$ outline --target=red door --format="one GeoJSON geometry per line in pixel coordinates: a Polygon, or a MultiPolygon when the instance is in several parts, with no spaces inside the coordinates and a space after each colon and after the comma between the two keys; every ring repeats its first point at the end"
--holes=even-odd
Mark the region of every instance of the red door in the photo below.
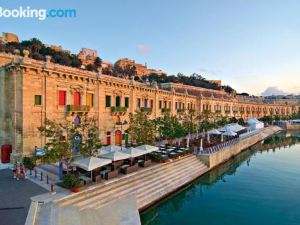
{"type": "Polygon", "coordinates": [[[80,93],[79,92],[75,92],[74,95],[74,105],[78,105],[76,106],[80,105],[80,93]]]}
{"type": "Polygon", "coordinates": [[[106,144],[109,145],[111,144],[111,133],[109,132],[105,133],[107,134],[106,139],[106,144]]]}
{"type": "Polygon", "coordinates": [[[9,163],[10,161],[10,156],[12,152],[12,145],[7,144],[3,144],[5,145],[2,145],[1,150],[1,159],[2,163],[9,163]]]}

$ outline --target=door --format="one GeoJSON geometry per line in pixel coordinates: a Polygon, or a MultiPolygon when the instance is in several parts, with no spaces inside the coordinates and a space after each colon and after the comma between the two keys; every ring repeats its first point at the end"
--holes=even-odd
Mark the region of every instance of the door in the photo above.
{"type": "Polygon", "coordinates": [[[75,92],[74,95],[74,105],[79,106],[80,104],[80,99],[81,101],[80,97],[80,93],[79,92],[75,92]]]}
{"type": "Polygon", "coordinates": [[[119,130],[115,131],[115,145],[121,145],[122,141],[122,137],[121,132],[122,131],[119,130]]]}

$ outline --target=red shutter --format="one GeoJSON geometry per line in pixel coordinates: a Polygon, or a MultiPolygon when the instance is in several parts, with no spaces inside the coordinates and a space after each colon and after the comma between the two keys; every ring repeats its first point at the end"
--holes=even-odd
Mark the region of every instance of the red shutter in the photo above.
{"type": "Polygon", "coordinates": [[[79,92],[75,92],[74,95],[74,105],[80,105],[80,93],[79,92]]]}
{"type": "Polygon", "coordinates": [[[60,106],[64,106],[66,103],[66,92],[64,91],[59,91],[59,104],[60,106]]]}

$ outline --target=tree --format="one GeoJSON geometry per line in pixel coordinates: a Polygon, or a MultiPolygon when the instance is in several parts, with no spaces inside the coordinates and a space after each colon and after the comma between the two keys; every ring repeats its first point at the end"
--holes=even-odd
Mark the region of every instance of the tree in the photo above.
{"type": "Polygon", "coordinates": [[[97,68],[101,68],[102,64],[102,59],[100,57],[96,57],[94,63],[94,64],[96,67],[97,68]]]}
{"type": "Polygon", "coordinates": [[[63,163],[69,168],[71,162],[74,158],[73,150],[79,150],[80,154],[84,156],[91,156],[95,155],[95,152],[101,145],[100,139],[98,137],[98,130],[96,126],[96,120],[93,118],[82,117],[81,122],[77,124],[68,121],[60,122],[52,121],[46,118],[45,125],[38,128],[42,136],[46,137],[46,143],[44,147],[47,153],[41,158],[43,162],[48,163],[54,163],[59,162],[59,174],[62,179],[63,163]]]}
{"type": "Polygon", "coordinates": [[[168,140],[170,144],[172,141],[172,139],[178,138],[186,136],[187,132],[182,124],[181,124],[176,116],[173,116],[168,113],[165,113],[163,117],[157,118],[157,128],[159,133],[161,137],[168,140]]]}
{"type": "Polygon", "coordinates": [[[154,121],[150,120],[147,118],[147,114],[143,112],[138,112],[134,114],[130,114],[130,116],[128,132],[130,136],[132,142],[134,142],[138,144],[153,144],[155,139],[155,126],[154,121]]]}

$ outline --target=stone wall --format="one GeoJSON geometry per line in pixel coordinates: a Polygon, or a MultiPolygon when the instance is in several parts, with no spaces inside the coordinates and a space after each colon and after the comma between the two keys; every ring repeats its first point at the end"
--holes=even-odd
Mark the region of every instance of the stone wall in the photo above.
{"type": "Polygon", "coordinates": [[[247,138],[239,141],[240,142],[236,144],[223,149],[223,150],[217,152],[212,154],[205,154],[197,156],[210,168],[210,169],[219,165],[225,162],[236,155],[243,151],[245,149],[264,139],[269,136],[280,131],[282,129],[276,126],[272,126],[274,127],[269,127],[261,129],[260,133],[247,138]]]}

